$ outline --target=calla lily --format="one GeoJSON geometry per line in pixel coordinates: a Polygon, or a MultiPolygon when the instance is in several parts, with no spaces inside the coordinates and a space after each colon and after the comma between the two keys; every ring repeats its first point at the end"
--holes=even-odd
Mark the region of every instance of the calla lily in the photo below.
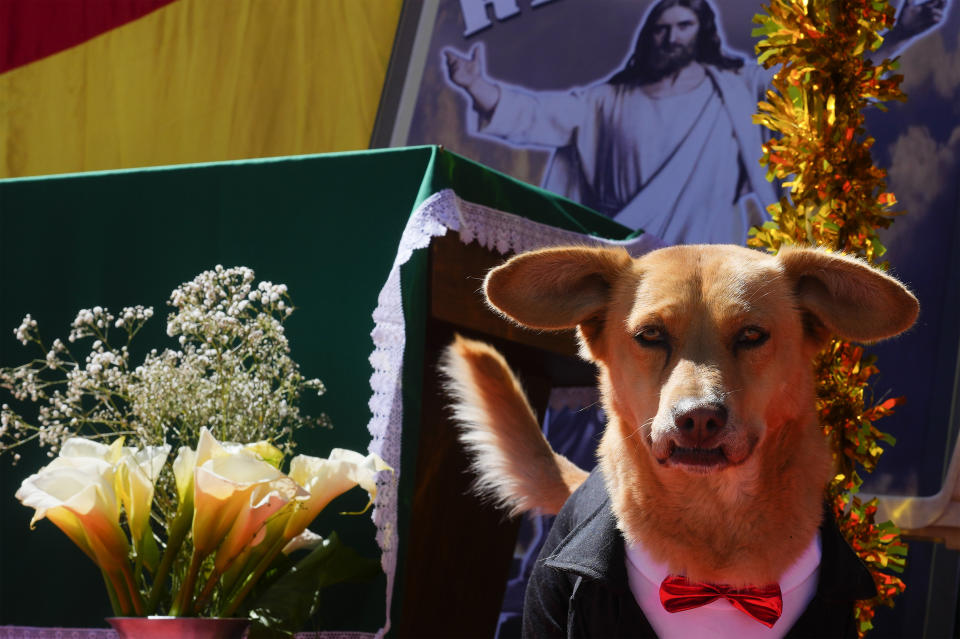
{"type": "MultiPolygon", "coordinates": [[[[263,541],[267,521],[302,491],[295,482],[260,457],[255,446],[218,442],[207,428],[202,428],[196,452],[193,456],[193,518],[192,522],[193,554],[181,597],[175,608],[177,612],[189,613],[193,606],[205,604],[220,575],[226,572],[237,557],[263,541]],[[193,588],[202,560],[215,551],[214,568],[200,594],[193,601],[193,588]]],[[[182,451],[174,465],[180,468],[175,472],[179,492],[189,484],[187,469],[190,454],[182,451]]]]}
{"type": "Polygon", "coordinates": [[[305,497],[297,497],[297,508],[293,510],[286,524],[283,536],[288,541],[300,534],[333,499],[357,485],[366,490],[372,503],[376,495],[376,479],[378,472],[393,469],[374,453],[365,456],[355,452],[342,449],[333,449],[328,460],[300,454],[291,460],[289,476],[310,494],[305,497]]]}
{"type": "Polygon", "coordinates": [[[228,563],[248,545],[254,546],[262,540],[266,520],[300,493],[304,493],[295,482],[267,463],[249,455],[241,455],[209,460],[196,470],[194,532],[195,543],[203,552],[217,548],[215,563],[217,570],[222,572],[228,563]]]}
{"type": "Polygon", "coordinates": [[[292,499],[304,493],[295,482],[248,448],[222,445],[214,439],[207,429],[203,429],[198,445],[194,478],[194,506],[193,537],[195,550],[203,556],[217,549],[215,564],[219,572],[248,545],[255,545],[262,539],[265,522],[292,499]]]}
{"type": "Polygon", "coordinates": [[[32,528],[39,519],[48,518],[66,534],[104,570],[113,570],[126,561],[128,550],[126,537],[119,525],[119,510],[114,488],[114,467],[106,461],[90,457],[58,457],[50,464],[25,480],[15,495],[25,506],[36,508],[31,523],[32,528]]]}
{"type": "Polygon", "coordinates": [[[132,538],[139,551],[140,545],[144,539],[152,534],[149,524],[156,480],[170,451],[169,444],[159,447],[149,447],[131,453],[131,449],[125,449],[124,454],[117,463],[116,489],[119,495],[125,511],[132,538]]]}
{"type": "Polygon", "coordinates": [[[142,603],[133,583],[127,562],[129,547],[127,539],[119,524],[119,504],[114,490],[115,470],[112,464],[100,458],[83,456],[61,456],[23,482],[15,496],[25,505],[36,509],[30,525],[46,517],[59,528],[99,566],[112,589],[120,612],[142,614],[142,603]]]}
{"type": "Polygon", "coordinates": [[[73,437],[64,442],[59,454],[60,457],[74,458],[85,457],[103,460],[112,464],[116,462],[122,454],[124,440],[121,436],[109,445],[83,438],[73,437]]]}
{"type": "Polygon", "coordinates": [[[173,463],[173,469],[178,496],[178,510],[181,510],[189,498],[189,504],[192,504],[194,474],[196,463],[196,452],[192,449],[188,447],[181,447],[173,463]]]}
{"type": "Polygon", "coordinates": [[[141,450],[123,446],[123,438],[118,438],[109,446],[83,438],[70,438],[64,445],[60,454],[61,458],[77,459],[82,458],[100,459],[111,464],[114,469],[114,489],[126,513],[128,523],[133,541],[139,553],[145,537],[152,534],[149,527],[149,521],[154,493],[154,486],[170,450],[170,445],[156,446],[148,446],[141,450]]]}
{"type": "Polygon", "coordinates": [[[394,471],[384,460],[374,453],[364,456],[357,452],[343,449],[333,449],[330,455],[331,460],[351,465],[352,469],[348,470],[352,479],[368,493],[369,499],[368,507],[372,504],[376,497],[377,490],[376,481],[380,471],[394,471]]]}
{"type": "Polygon", "coordinates": [[[290,540],[282,549],[283,554],[287,555],[298,550],[311,550],[318,546],[325,539],[320,535],[315,533],[307,528],[298,535],[290,540]]]}
{"type": "MultiPolygon", "coordinates": [[[[301,489],[288,505],[267,521],[264,527],[265,540],[254,548],[248,547],[243,555],[247,566],[255,565],[252,576],[241,590],[227,605],[223,612],[228,615],[234,612],[257,580],[281,551],[290,552],[301,543],[308,544],[316,541],[307,528],[317,515],[336,497],[358,484],[369,493],[371,504],[376,494],[376,474],[383,470],[392,470],[379,456],[372,454],[366,456],[342,449],[333,449],[329,460],[300,454],[291,460],[289,476],[301,489]]],[[[238,581],[235,574],[233,581],[238,581]]]]}
{"type": "Polygon", "coordinates": [[[244,449],[255,454],[264,461],[278,469],[283,462],[284,454],[280,449],[267,441],[260,441],[243,445],[244,449]]]}

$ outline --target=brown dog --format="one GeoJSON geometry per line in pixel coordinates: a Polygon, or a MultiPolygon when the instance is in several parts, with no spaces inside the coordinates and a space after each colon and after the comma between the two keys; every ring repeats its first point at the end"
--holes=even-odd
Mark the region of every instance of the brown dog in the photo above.
{"type": "MultiPolygon", "coordinates": [[[[866,343],[896,335],[912,325],[920,309],[914,296],[899,282],[854,258],[815,249],[785,248],[775,257],[739,246],[671,246],[632,260],[624,250],[575,247],[547,249],[516,256],[487,275],[484,292],[493,308],[520,325],[542,330],[578,329],[582,356],[596,363],[608,423],[597,453],[617,526],[627,543],[638,542],[673,571],[695,580],[736,585],[774,583],[808,546],[821,523],[824,488],[832,473],[831,455],[816,416],[812,359],[832,335],[866,343]]],[[[480,488],[514,513],[531,509],[555,514],[588,474],[551,450],[520,387],[501,356],[486,344],[459,338],[448,348],[443,365],[465,445],[473,454],[480,488]]]]}

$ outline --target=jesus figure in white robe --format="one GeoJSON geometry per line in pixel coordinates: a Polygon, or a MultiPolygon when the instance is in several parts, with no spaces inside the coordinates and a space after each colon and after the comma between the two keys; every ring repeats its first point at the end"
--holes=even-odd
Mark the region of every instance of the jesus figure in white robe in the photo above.
{"type": "MultiPolygon", "coordinates": [[[[629,227],[650,233],[665,243],[745,243],[750,228],[770,219],[765,209],[779,199],[779,189],[767,179],[760,160],[765,129],[751,122],[759,101],[764,98],[772,73],[753,63],[724,54],[713,8],[707,0],[662,0],[651,8],[641,27],[633,53],[623,69],[604,82],[568,92],[532,91],[491,80],[485,75],[482,48],[475,45],[468,57],[447,48],[446,57],[450,81],[471,96],[479,132],[517,146],[555,149],[541,186],[581,203],[629,227]]],[[[942,0],[906,6],[896,27],[886,34],[885,46],[873,56],[888,55],[912,36],[929,29],[941,19],[942,0]]]]}

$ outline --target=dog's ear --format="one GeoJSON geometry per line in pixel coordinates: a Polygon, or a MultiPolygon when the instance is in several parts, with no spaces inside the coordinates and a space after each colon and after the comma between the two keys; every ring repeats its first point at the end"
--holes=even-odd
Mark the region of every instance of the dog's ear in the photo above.
{"type": "Polygon", "coordinates": [[[800,306],[808,316],[805,320],[808,333],[815,341],[824,342],[832,333],[844,339],[862,342],[871,342],[897,335],[912,326],[919,312],[919,303],[913,294],[900,282],[854,257],[812,248],[783,247],[778,255],[787,274],[793,281],[800,306]]]}
{"type": "Polygon", "coordinates": [[[572,328],[598,315],[608,302],[611,285],[620,273],[631,266],[632,260],[624,249],[573,247],[565,247],[540,250],[516,256],[488,273],[484,286],[488,302],[497,310],[520,324],[533,328],[552,330],[572,328]]]}

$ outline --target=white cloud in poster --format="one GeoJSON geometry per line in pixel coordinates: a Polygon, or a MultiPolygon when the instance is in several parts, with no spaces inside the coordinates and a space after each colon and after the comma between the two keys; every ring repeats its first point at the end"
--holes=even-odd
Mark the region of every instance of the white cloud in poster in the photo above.
{"type": "Polygon", "coordinates": [[[946,135],[943,129],[925,124],[945,120],[953,126],[958,123],[957,101],[960,96],[960,46],[955,43],[949,51],[941,32],[937,31],[916,41],[902,54],[900,72],[904,77],[901,87],[908,97],[907,107],[900,113],[907,113],[913,107],[914,118],[919,115],[923,124],[909,125],[901,131],[899,137],[886,148],[889,155],[888,185],[900,202],[894,209],[907,212],[884,234],[886,242],[892,242],[894,238],[912,236],[913,231],[921,227],[924,219],[941,196],[957,189],[956,181],[960,168],[960,126],[956,126],[946,135]]]}
{"type": "Polygon", "coordinates": [[[960,150],[960,127],[955,127],[946,142],[938,142],[925,126],[914,125],[909,127],[890,147],[891,165],[889,171],[889,184],[904,209],[911,213],[907,218],[921,216],[946,188],[957,188],[954,179],[958,169],[958,154],[960,150]]]}
{"type": "Polygon", "coordinates": [[[951,100],[960,87],[960,47],[955,47],[953,51],[947,51],[941,32],[936,32],[913,43],[902,55],[900,72],[904,77],[901,87],[908,96],[932,86],[940,97],[951,100]]]}

